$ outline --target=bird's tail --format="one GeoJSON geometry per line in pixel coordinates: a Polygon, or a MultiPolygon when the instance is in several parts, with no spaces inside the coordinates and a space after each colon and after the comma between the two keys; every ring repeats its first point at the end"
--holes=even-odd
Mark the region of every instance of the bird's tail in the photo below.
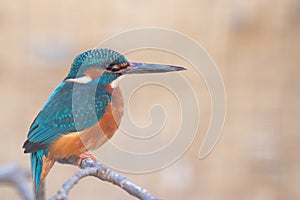
{"type": "Polygon", "coordinates": [[[30,155],[31,161],[31,165],[32,177],[34,184],[36,194],[38,193],[39,187],[41,183],[41,177],[43,166],[43,150],[39,150],[35,152],[32,152],[30,155]]]}
{"type": "Polygon", "coordinates": [[[39,150],[35,152],[33,152],[30,154],[31,162],[32,180],[33,179],[35,191],[35,192],[38,197],[39,191],[42,188],[44,180],[47,175],[49,171],[52,167],[55,162],[55,159],[50,158],[46,156],[49,153],[45,153],[44,150],[39,150]]]}

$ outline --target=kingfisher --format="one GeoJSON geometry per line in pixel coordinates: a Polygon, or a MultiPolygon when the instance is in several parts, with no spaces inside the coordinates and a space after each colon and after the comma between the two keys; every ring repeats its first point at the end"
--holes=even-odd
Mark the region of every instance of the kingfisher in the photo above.
{"type": "Polygon", "coordinates": [[[55,89],[30,126],[26,141],[23,146],[25,153],[30,153],[31,167],[32,177],[36,194],[38,193],[40,186],[44,181],[49,171],[57,160],[77,156],[79,166],[83,158],[88,158],[97,159],[92,155],[87,152],[98,148],[113,136],[120,124],[123,113],[123,99],[121,91],[118,86],[118,82],[122,76],[133,74],[156,73],[160,73],[185,70],[183,67],[168,65],[130,62],[121,54],[111,49],[93,49],[78,55],[74,60],[68,74],[59,85],[55,89]]]}

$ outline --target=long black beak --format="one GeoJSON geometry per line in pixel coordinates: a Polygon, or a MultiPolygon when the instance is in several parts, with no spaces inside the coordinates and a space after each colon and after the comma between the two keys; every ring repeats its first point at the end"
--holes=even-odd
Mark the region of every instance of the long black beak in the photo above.
{"type": "Polygon", "coordinates": [[[177,66],[158,64],[140,63],[131,62],[129,67],[123,71],[123,74],[134,74],[153,73],[161,73],[177,71],[186,70],[186,68],[177,66]]]}

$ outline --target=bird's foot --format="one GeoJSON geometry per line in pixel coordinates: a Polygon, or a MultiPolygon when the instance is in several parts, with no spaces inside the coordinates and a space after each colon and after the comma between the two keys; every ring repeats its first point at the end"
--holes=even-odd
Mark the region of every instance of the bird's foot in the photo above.
{"type": "Polygon", "coordinates": [[[83,159],[90,158],[94,161],[96,162],[97,160],[95,156],[91,154],[85,153],[83,153],[79,155],[79,158],[77,164],[78,162],[78,166],[80,166],[83,159]]]}

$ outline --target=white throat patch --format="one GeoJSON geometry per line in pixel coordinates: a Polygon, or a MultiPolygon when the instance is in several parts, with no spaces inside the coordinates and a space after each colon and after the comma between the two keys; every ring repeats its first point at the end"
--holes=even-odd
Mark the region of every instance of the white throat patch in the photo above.
{"type": "Polygon", "coordinates": [[[114,88],[118,87],[120,80],[124,77],[122,76],[119,77],[110,83],[111,87],[114,88]]]}
{"type": "Polygon", "coordinates": [[[67,79],[64,81],[68,82],[73,82],[78,83],[85,84],[93,80],[92,79],[92,78],[88,76],[84,76],[82,77],[67,79]]]}

